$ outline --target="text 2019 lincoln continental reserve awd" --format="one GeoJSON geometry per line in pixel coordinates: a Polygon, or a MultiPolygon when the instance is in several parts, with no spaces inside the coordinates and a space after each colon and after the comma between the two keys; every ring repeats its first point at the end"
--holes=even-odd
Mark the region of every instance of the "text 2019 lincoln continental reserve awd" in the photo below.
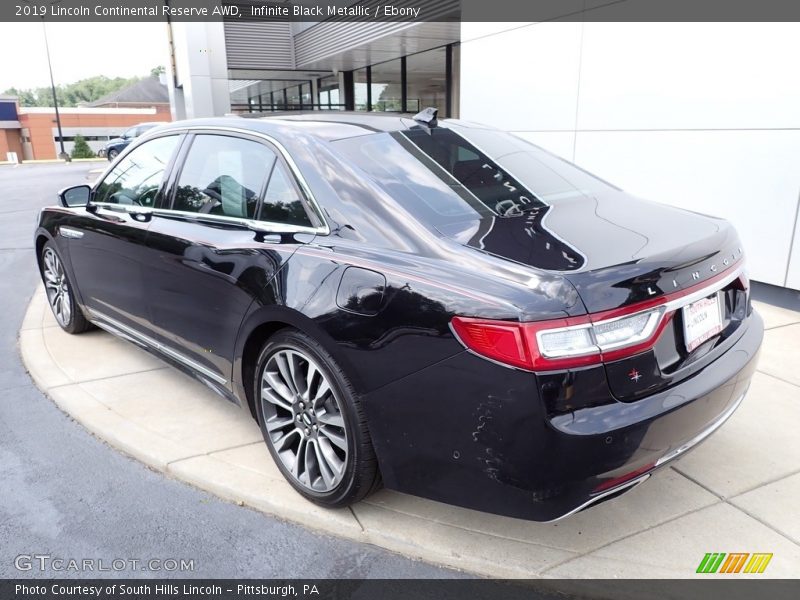
{"type": "Polygon", "coordinates": [[[748,389],[763,335],[763,322],[751,309],[743,252],[735,229],[724,220],[641,200],[513,135],[459,120],[437,121],[433,108],[414,116],[347,113],[183,121],[153,129],[125,150],[92,187],[80,185],[60,192],[60,206],[42,210],[35,235],[39,266],[51,307],[62,329],[76,334],[96,325],[150,350],[244,408],[258,421],[270,453],[286,479],[305,497],[329,508],[353,504],[380,486],[482,511],[541,521],[557,519],[630,489],[707,437],[737,409],[748,389]]]}

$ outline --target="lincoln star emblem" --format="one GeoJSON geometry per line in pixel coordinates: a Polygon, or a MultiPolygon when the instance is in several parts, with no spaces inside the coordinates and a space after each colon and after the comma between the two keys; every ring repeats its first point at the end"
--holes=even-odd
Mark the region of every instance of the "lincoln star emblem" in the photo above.
{"type": "Polygon", "coordinates": [[[634,382],[638,382],[639,380],[642,376],[639,371],[634,368],[628,374],[629,378],[634,382]]]}

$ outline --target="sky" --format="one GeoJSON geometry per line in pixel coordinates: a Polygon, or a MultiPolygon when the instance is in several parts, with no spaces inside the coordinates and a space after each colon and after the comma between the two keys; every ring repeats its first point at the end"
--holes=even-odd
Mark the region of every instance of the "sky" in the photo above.
{"type": "MultiPolygon", "coordinates": [[[[123,23],[115,22],[93,23],[74,23],[52,22],[46,24],[54,77],[56,84],[66,84],[97,75],[128,77],[147,75],[153,67],[168,64],[166,23],[123,23]]],[[[21,89],[49,86],[49,81],[42,23],[0,23],[0,93],[11,87],[21,89]]]]}

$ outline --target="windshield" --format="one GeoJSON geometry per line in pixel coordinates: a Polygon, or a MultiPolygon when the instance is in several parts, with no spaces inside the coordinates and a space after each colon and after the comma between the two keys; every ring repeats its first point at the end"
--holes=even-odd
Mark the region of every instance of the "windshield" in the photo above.
{"type": "Polygon", "coordinates": [[[449,126],[430,129],[420,127],[403,131],[348,138],[332,142],[349,158],[374,178],[411,212],[438,227],[445,227],[452,222],[485,217],[518,217],[571,197],[587,196],[614,188],[601,180],[518,137],[494,130],[449,126]]]}

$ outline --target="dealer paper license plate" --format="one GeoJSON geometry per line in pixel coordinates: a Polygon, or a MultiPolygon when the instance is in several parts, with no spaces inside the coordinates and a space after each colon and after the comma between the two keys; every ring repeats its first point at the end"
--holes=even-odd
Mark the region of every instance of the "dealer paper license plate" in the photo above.
{"type": "Polygon", "coordinates": [[[723,330],[722,323],[719,295],[715,293],[713,297],[705,298],[683,307],[684,337],[687,349],[690,352],[723,330]]]}

